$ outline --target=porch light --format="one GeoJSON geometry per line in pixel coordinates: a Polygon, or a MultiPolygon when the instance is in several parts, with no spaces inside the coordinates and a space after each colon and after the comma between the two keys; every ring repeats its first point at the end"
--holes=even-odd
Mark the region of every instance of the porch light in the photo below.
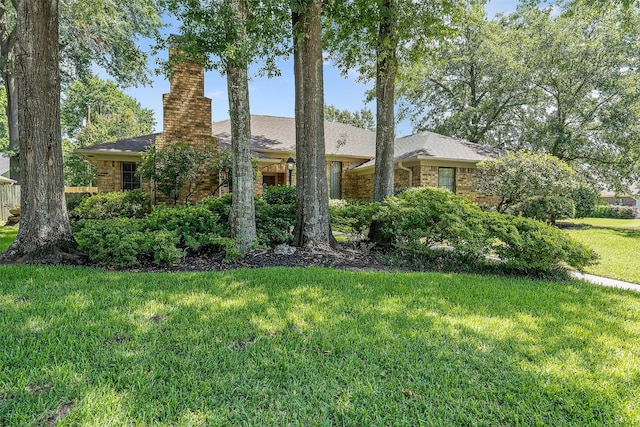
{"type": "Polygon", "coordinates": [[[286,161],[287,169],[288,170],[289,186],[292,186],[292,172],[294,169],[295,164],[295,160],[290,156],[289,157],[286,161]]]}

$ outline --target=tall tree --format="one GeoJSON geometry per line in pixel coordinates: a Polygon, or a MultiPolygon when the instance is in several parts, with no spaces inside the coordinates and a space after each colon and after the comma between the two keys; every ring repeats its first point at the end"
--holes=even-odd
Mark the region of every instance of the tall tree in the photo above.
{"type": "Polygon", "coordinates": [[[375,122],[371,110],[364,108],[358,111],[353,112],[346,109],[345,110],[341,110],[332,105],[324,105],[324,116],[326,121],[348,124],[361,128],[375,131],[375,122]]]}
{"type": "Polygon", "coordinates": [[[304,247],[328,247],[336,245],[331,231],[329,217],[324,131],[324,111],[322,37],[321,13],[323,5],[321,0],[293,0],[291,6],[293,29],[294,54],[295,103],[296,143],[296,180],[297,202],[296,225],[294,229],[294,245],[304,247]]]}
{"type": "Polygon", "coordinates": [[[16,53],[17,91],[19,106],[20,167],[23,173],[23,181],[21,195],[21,224],[16,239],[3,255],[4,261],[40,261],[47,260],[58,261],[67,254],[75,250],[76,244],[72,236],[65,204],[62,159],[60,121],[60,88],[58,22],[58,4],[56,0],[43,1],[15,0],[17,14],[16,37],[16,53]]]}
{"type": "Polygon", "coordinates": [[[509,20],[505,19],[487,20],[483,0],[470,0],[452,23],[455,33],[450,37],[445,38],[438,43],[437,56],[430,61],[417,62],[411,65],[400,82],[399,91],[402,100],[401,115],[411,118],[414,128],[419,131],[429,130],[483,144],[487,143],[499,147],[508,145],[517,129],[516,109],[530,102],[524,62],[520,60],[520,34],[510,30],[509,20]]]}
{"type": "Polygon", "coordinates": [[[328,48],[336,64],[344,71],[356,68],[364,78],[375,78],[376,114],[376,152],[374,182],[374,200],[379,201],[393,194],[394,167],[393,160],[395,133],[395,88],[398,71],[402,64],[425,60],[426,52],[434,37],[440,35],[449,28],[443,23],[445,18],[451,11],[453,2],[446,0],[378,0],[374,1],[362,0],[333,0],[328,7],[328,25],[325,34],[328,48]]]}
{"type": "Polygon", "coordinates": [[[636,148],[640,133],[640,15],[630,10],[613,9],[605,10],[580,9],[556,15],[549,9],[532,8],[524,11],[513,22],[523,33],[523,58],[528,67],[527,76],[538,102],[527,106],[521,113],[520,125],[522,130],[517,147],[545,151],[563,160],[582,167],[592,177],[615,186],[634,176],[633,165],[638,153],[636,148]]]}
{"type": "Polygon", "coordinates": [[[568,162],[575,168],[595,181],[619,188],[637,176],[640,154],[636,142],[640,137],[640,55],[640,15],[637,7],[624,9],[619,5],[585,7],[583,2],[574,1],[565,9],[521,7],[517,13],[487,22],[479,10],[461,22],[457,36],[439,45],[439,55],[444,59],[429,66],[416,66],[413,80],[402,84],[407,103],[414,108],[417,128],[426,127],[443,133],[514,150],[521,149],[546,152],[568,162]]]}
{"type": "Polygon", "coordinates": [[[282,51],[289,23],[283,12],[284,8],[275,2],[252,3],[250,10],[245,0],[215,0],[204,2],[169,0],[169,11],[181,20],[180,37],[174,40],[190,59],[200,60],[207,68],[214,68],[226,74],[228,91],[231,128],[233,197],[231,216],[231,233],[239,242],[239,247],[244,250],[248,249],[257,237],[255,221],[254,190],[254,177],[251,156],[251,136],[248,79],[248,64],[258,59],[263,59],[266,73],[278,73],[273,60],[282,51]]]}
{"type": "MultiPolygon", "coordinates": [[[[106,2],[102,0],[72,0],[62,2],[60,9],[60,43],[61,47],[59,59],[63,83],[88,76],[94,64],[101,66],[123,86],[148,82],[147,54],[136,44],[139,37],[154,37],[162,23],[159,16],[161,9],[158,0],[114,0],[106,2]]],[[[4,84],[7,91],[10,144],[10,148],[14,150],[18,147],[18,111],[14,65],[15,47],[18,37],[15,24],[15,7],[7,0],[0,0],[0,65],[4,84]]],[[[12,178],[19,179],[18,158],[12,157],[12,178]]]]}
{"type": "Polygon", "coordinates": [[[105,81],[95,76],[73,82],[65,90],[61,110],[61,122],[63,135],[70,139],[63,140],[63,145],[65,176],[65,184],[72,186],[86,186],[96,181],[96,170],[92,164],[80,156],[74,153],[74,149],[111,141],[149,134],[155,128],[155,120],[151,109],[144,108],[133,98],[124,93],[111,81],[105,81]]]}

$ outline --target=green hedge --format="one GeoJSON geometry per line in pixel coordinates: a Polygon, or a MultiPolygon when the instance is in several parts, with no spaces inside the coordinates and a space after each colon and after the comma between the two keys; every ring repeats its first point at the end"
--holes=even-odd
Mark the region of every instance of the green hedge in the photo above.
{"type": "Polygon", "coordinates": [[[604,205],[598,205],[594,207],[594,208],[590,216],[598,218],[632,219],[637,217],[637,208],[628,206],[604,205]]]}
{"type": "Polygon", "coordinates": [[[392,260],[397,263],[405,259],[414,264],[421,262],[429,266],[459,266],[467,270],[482,269],[488,266],[492,268],[527,273],[561,270],[565,264],[580,269],[594,262],[597,257],[594,252],[557,229],[537,220],[492,212],[485,212],[464,198],[440,189],[421,188],[408,190],[396,196],[388,198],[381,206],[375,218],[381,223],[382,233],[392,241],[392,260]]]}
{"type": "Polygon", "coordinates": [[[149,195],[139,190],[123,191],[101,193],[82,199],[78,205],[70,212],[70,216],[75,219],[108,219],[125,217],[128,218],[140,218],[146,215],[150,210],[150,200],[149,195]]]}

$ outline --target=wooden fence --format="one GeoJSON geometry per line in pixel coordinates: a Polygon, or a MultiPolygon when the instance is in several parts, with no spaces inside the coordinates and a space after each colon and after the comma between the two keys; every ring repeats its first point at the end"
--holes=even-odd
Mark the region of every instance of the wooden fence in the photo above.
{"type": "Polygon", "coordinates": [[[10,215],[9,210],[10,207],[20,204],[20,185],[0,185],[0,221],[5,222],[10,215]]]}

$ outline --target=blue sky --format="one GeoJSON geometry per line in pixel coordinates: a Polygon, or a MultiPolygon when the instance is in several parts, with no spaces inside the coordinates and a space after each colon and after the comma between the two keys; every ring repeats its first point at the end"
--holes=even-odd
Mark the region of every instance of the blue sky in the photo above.
{"type": "MultiPolygon", "coordinates": [[[[252,114],[257,114],[290,117],[294,117],[294,92],[293,63],[289,60],[280,62],[282,76],[270,79],[254,77],[250,83],[250,101],[252,114]]],[[[355,76],[342,77],[329,61],[324,67],[325,103],[333,105],[341,109],[358,110],[366,107],[372,110],[375,116],[375,102],[364,105],[365,92],[373,85],[360,83],[355,81],[355,76]]],[[[125,89],[125,92],[139,101],[143,107],[152,109],[155,113],[157,131],[162,130],[162,94],[169,92],[169,82],[162,76],[154,76],[152,86],[125,89]]],[[[212,99],[212,114],[214,122],[228,119],[228,104],[225,77],[214,71],[205,73],[205,95],[212,99]]],[[[487,4],[486,9],[489,16],[493,16],[498,13],[507,13],[515,11],[517,0],[492,0],[487,4]]],[[[397,136],[409,135],[412,131],[410,122],[406,121],[398,124],[396,131],[397,136]]],[[[148,51],[148,41],[141,41],[142,48],[148,51]]],[[[156,67],[154,58],[151,62],[151,68],[156,67]]],[[[166,59],[166,52],[159,57],[166,59]]]]}

